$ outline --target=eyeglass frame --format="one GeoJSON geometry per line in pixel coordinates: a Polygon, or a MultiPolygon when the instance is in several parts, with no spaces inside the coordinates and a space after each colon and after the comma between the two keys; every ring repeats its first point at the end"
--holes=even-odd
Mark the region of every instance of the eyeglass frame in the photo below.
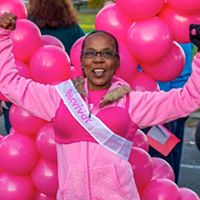
{"type": "Polygon", "coordinates": [[[83,50],[81,53],[81,57],[83,57],[93,59],[97,57],[98,55],[99,54],[102,58],[107,59],[114,59],[114,57],[117,57],[115,56],[119,57],[119,53],[118,52],[110,51],[112,50],[107,50],[97,51],[93,49],[89,49],[91,50],[83,50]],[[108,52],[112,53],[112,57],[108,58],[110,57],[105,57],[105,55],[103,55],[104,52],[108,52]],[[87,57],[85,54],[85,52],[93,52],[94,54],[94,55],[90,57],[91,56],[87,57]]]}

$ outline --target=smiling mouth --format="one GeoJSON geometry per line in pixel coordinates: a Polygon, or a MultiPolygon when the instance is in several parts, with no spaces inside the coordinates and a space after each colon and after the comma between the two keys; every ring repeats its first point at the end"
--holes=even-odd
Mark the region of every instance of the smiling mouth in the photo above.
{"type": "Polygon", "coordinates": [[[102,77],[105,71],[105,69],[100,68],[98,69],[94,69],[93,72],[96,77],[102,77]]]}

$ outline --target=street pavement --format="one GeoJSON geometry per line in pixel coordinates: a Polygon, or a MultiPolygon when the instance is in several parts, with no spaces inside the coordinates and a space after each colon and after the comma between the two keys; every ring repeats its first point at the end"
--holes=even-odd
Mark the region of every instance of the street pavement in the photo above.
{"type": "Polygon", "coordinates": [[[197,124],[200,123],[200,114],[199,112],[197,113],[193,113],[187,121],[185,127],[185,131],[183,149],[181,163],[180,175],[179,184],[180,187],[186,187],[191,189],[197,193],[200,197],[200,152],[197,147],[195,143],[195,132],[197,124]]]}
{"type": "MultiPolygon", "coordinates": [[[[197,148],[195,143],[194,136],[195,130],[197,125],[200,121],[200,113],[194,113],[194,114],[190,116],[186,123],[184,140],[183,149],[180,172],[179,187],[186,187],[193,190],[195,192],[200,196],[200,152],[197,148]]],[[[5,134],[5,129],[3,123],[3,119],[4,118],[0,117],[0,134],[5,134]]]]}

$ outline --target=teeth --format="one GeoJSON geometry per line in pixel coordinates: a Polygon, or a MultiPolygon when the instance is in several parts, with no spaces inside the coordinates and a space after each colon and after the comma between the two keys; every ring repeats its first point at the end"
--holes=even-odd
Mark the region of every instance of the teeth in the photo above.
{"type": "Polygon", "coordinates": [[[104,72],[104,69],[96,69],[93,71],[99,73],[102,72],[100,73],[104,72]]]}
{"type": "Polygon", "coordinates": [[[103,69],[94,69],[94,72],[95,76],[99,77],[102,76],[105,70],[103,69]]]}

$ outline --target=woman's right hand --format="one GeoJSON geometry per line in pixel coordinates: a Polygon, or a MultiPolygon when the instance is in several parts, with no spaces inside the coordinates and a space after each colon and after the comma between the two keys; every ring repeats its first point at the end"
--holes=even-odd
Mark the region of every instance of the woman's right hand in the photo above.
{"type": "Polygon", "coordinates": [[[14,30],[16,27],[16,20],[17,18],[14,14],[5,12],[4,14],[0,16],[0,27],[6,29],[10,30],[14,30]]]}

